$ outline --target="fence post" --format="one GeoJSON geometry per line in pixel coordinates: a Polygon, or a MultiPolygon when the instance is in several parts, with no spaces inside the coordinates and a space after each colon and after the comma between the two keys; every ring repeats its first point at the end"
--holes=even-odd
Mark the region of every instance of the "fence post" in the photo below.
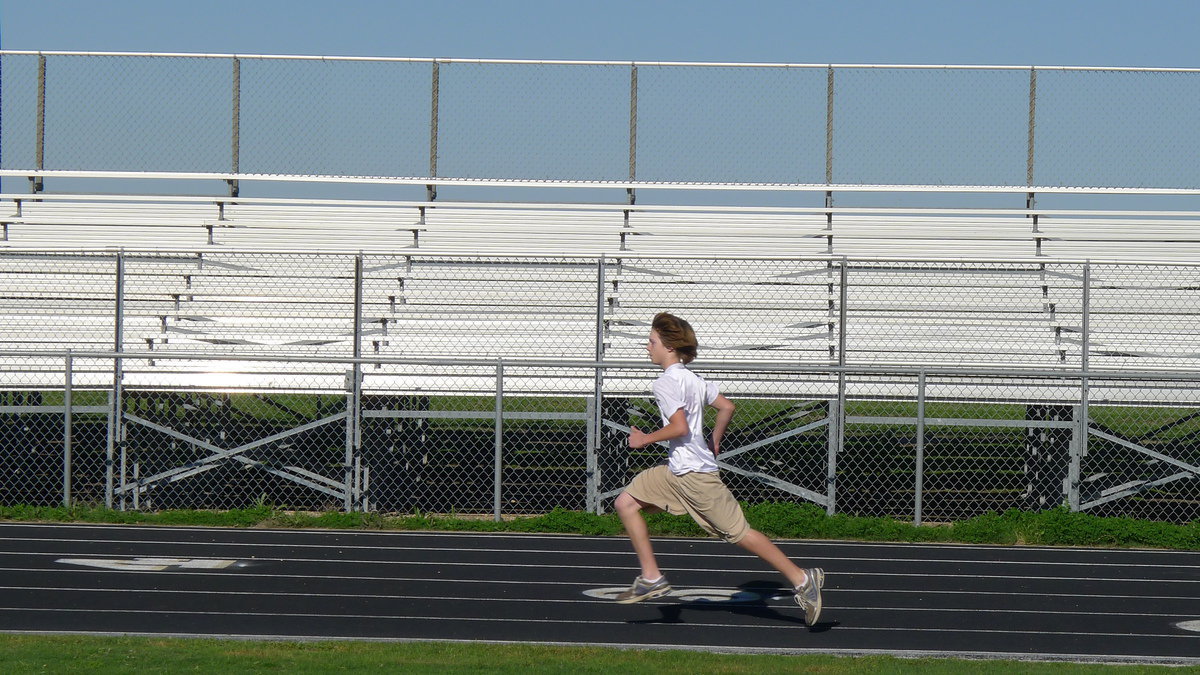
{"type": "MultiPolygon", "coordinates": [[[[631,63],[630,79],[629,137],[629,182],[636,181],[637,120],[638,116],[638,65],[631,63]]],[[[627,203],[633,205],[636,200],[635,190],[630,186],[627,190],[627,203]]],[[[628,224],[628,211],[625,211],[626,224],[628,224]]]]}
{"type": "MultiPolygon", "coordinates": [[[[240,59],[235,56],[232,60],[232,87],[231,170],[234,175],[240,174],[240,102],[241,78],[240,59]]],[[[230,197],[238,197],[240,191],[239,182],[236,178],[228,181],[230,197]]]]}
{"type": "MultiPolygon", "coordinates": [[[[831,64],[827,69],[827,90],[826,113],[825,144],[825,176],[827,185],[831,185],[833,181],[833,154],[834,132],[834,86],[835,78],[834,69],[831,64]]],[[[832,199],[831,191],[827,196],[827,201],[832,199]]]]}
{"type": "MultiPolygon", "coordinates": [[[[46,59],[45,55],[39,55],[38,61],[35,132],[35,167],[39,172],[44,170],[45,113],[46,91],[46,59]]],[[[44,188],[42,176],[30,176],[30,191],[35,194],[41,192],[44,188]]]]}
{"type": "Polygon", "coordinates": [[[917,412],[915,453],[915,475],[914,525],[920,526],[922,522],[923,512],[924,447],[925,435],[926,371],[921,369],[918,375],[917,412]]]}
{"type": "MultiPolygon", "coordinates": [[[[113,498],[112,494],[115,483],[113,476],[114,452],[119,450],[119,475],[121,487],[125,487],[127,454],[123,415],[123,372],[124,364],[121,355],[123,351],[124,283],[125,271],[125,263],[123,251],[116,254],[114,305],[114,352],[113,383],[109,430],[107,506],[112,509],[113,498]]],[[[122,492],[119,510],[126,510],[126,493],[122,492]]]]}
{"type": "Polygon", "coordinates": [[[1026,186],[1033,187],[1035,159],[1035,138],[1036,116],[1037,86],[1037,67],[1030,67],[1029,92],[1028,120],[1027,131],[1027,167],[1026,186]]]}
{"type": "MultiPolygon", "coordinates": [[[[825,181],[827,186],[831,186],[833,182],[834,104],[834,68],[830,65],[827,70],[827,91],[825,141],[825,181]]],[[[827,237],[827,254],[834,255],[833,212],[834,195],[832,190],[827,189],[825,193],[826,223],[826,229],[829,233],[827,237]]]]}
{"type": "Polygon", "coordinates": [[[847,293],[848,271],[847,259],[842,257],[840,267],[838,362],[838,387],[836,407],[835,414],[830,421],[830,441],[828,449],[826,481],[828,501],[827,514],[832,515],[836,513],[836,494],[837,458],[844,445],[846,409],[846,347],[847,293]]]}
{"type": "Polygon", "coordinates": [[[64,508],[70,508],[72,499],[71,489],[72,481],[72,449],[73,428],[72,424],[73,390],[73,357],[70,349],[68,349],[65,357],[64,368],[64,455],[63,504],[64,508]]]}
{"type": "MultiPolygon", "coordinates": [[[[437,164],[438,156],[439,119],[440,113],[439,107],[440,89],[440,63],[435,59],[432,64],[431,89],[430,138],[429,163],[429,178],[436,178],[438,174],[438,168],[437,164]]],[[[431,183],[426,185],[427,202],[436,200],[436,186],[431,183]]]]}
{"type": "Polygon", "coordinates": [[[363,256],[360,252],[354,259],[354,300],[352,324],[353,343],[352,354],[354,359],[350,372],[350,380],[348,391],[345,456],[345,510],[349,512],[361,506],[359,467],[361,440],[360,419],[361,421],[362,381],[363,376],[361,361],[363,282],[363,256]]]}
{"type": "MultiPolygon", "coordinates": [[[[598,456],[603,430],[602,426],[603,366],[597,365],[594,374],[594,385],[592,401],[588,409],[589,431],[586,452],[586,471],[587,481],[586,510],[600,514],[599,493],[599,465],[598,456]]],[[[605,356],[604,334],[606,257],[602,253],[597,264],[596,330],[595,357],[597,364],[602,363],[605,356]]]]}
{"type": "Polygon", "coordinates": [[[503,359],[498,359],[496,366],[496,392],[494,412],[494,476],[493,499],[494,518],[497,522],[501,520],[501,508],[502,488],[501,484],[503,463],[502,459],[503,445],[502,439],[503,423],[502,419],[504,388],[503,390],[504,368],[503,359]]]}
{"type": "Polygon", "coordinates": [[[1078,418],[1076,426],[1077,442],[1073,444],[1068,480],[1068,506],[1070,511],[1080,511],[1081,459],[1087,455],[1089,438],[1089,363],[1090,341],[1090,306],[1091,270],[1090,261],[1084,262],[1082,292],[1080,402],[1078,409],[1078,418]]]}

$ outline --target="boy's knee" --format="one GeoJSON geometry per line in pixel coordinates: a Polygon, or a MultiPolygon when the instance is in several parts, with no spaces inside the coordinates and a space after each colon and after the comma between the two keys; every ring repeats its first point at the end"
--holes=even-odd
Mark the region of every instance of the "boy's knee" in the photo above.
{"type": "Polygon", "coordinates": [[[646,505],[634,498],[626,492],[622,492],[617,498],[614,503],[614,507],[617,512],[629,514],[636,513],[644,509],[646,505]]]}
{"type": "Polygon", "coordinates": [[[614,503],[614,508],[619,511],[626,511],[632,509],[637,509],[639,505],[628,493],[622,492],[616,499],[614,503]]]}

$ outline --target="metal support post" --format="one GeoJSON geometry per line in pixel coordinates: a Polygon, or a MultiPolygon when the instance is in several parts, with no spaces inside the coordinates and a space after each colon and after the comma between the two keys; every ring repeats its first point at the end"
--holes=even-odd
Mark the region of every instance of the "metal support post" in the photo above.
{"type": "MultiPolygon", "coordinates": [[[[629,182],[636,181],[637,131],[638,105],[638,68],[635,63],[630,69],[629,148],[629,182]]],[[[634,190],[631,186],[627,191],[627,200],[629,205],[633,205],[637,199],[634,190]]],[[[628,218],[628,211],[626,211],[626,223],[628,218]]]]}
{"type": "MultiPolygon", "coordinates": [[[[1067,475],[1064,481],[1064,488],[1066,503],[1070,511],[1075,512],[1079,510],[1080,500],[1081,450],[1083,440],[1087,434],[1087,429],[1082,410],[1082,405],[1077,405],[1073,407],[1074,418],[1073,433],[1070,443],[1070,461],[1067,475]]],[[[1086,388],[1085,380],[1081,379],[1081,387],[1086,388]]]]}
{"type": "Polygon", "coordinates": [[[503,359],[498,359],[496,366],[496,391],[494,413],[494,475],[493,498],[494,520],[498,522],[501,518],[502,480],[503,461],[502,457],[503,449],[502,435],[503,431],[503,400],[504,392],[503,388],[504,370],[503,359]]]}
{"type": "Polygon", "coordinates": [[[1035,151],[1036,108],[1037,94],[1037,71],[1035,66],[1030,68],[1029,91],[1028,122],[1027,129],[1027,186],[1032,186],[1034,181],[1035,151]]]}
{"type": "Polygon", "coordinates": [[[827,93],[826,110],[825,177],[827,185],[831,185],[833,181],[833,154],[834,132],[834,103],[835,81],[834,70],[831,65],[827,70],[827,93]]]}
{"type": "Polygon", "coordinates": [[[923,514],[924,446],[925,442],[925,413],[926,391],[926,374],[923,368],[918,375],[917,412],[915,452],[915,486],[914,509],[914,525],[921,526],[923,514]]]}
{"type": "Polygon", "coordinates": [[[844,447],[846,408],[846,340],[848,264],[846,259],[842,258],[840,265],[838,360],[838,386],[836,416],[830,420],[831,434],[831,441],[828,452],[826,481],[828,498],[827,513],[832,516],[836,511],[836,492],[837,460],[840,450],[844,447]]]}
{"type": "MultiPolygon", "coordinates": [[[[241,78],[240,59],[235,57],[232,60],[232,103],[231,154],[231,172],[235,175],[240,174],[240,104],[241,78]]],[[[238,179],[233,179],[228,181],[230,197],[239,197],[240,188],[238,179]]]]}
{"type": "MultiPolygon", "coordinates": [[[[429,178],[436,178],[438,174],[438,154],[440,78],[440,63],[435,59],[432,64],[431,91],[430,136],[429,167],[429,178]]],[[[427,201],[435,201],[437,196],[436,186],[431,183],[426,185],[427,201]]]]}
{"type": "MultiPolygon", "coordinates": [[[[113,447],[119,451],[119,470],[120,484],[123,489],[126,483],[127,463],[126,433],[123,415],[123,359],[118,355],[114,360],[112,409],[110,415],[109,491],[113,489],[114,482],[111,476],[113,459],[112,454],[113,447]]],[[[124,285],[125,269],[125,261],[123,252],[119,252],[116,257],[114,303],[115,307],[114,318],[114,351],[118,354],[123,352],[124,285]]],[[[126,491],[122,490],[121,502],[119,507],[122,511],[126,509],[126,491]]],[[[110,495],[108,507],[112,507],[110,495]]]]}
{"type": "Polygon", "coordinates": [[[1089,262],[1084,263],[1082,291],[1081,354],[1080,403],[1078,407],[1076,428],[1077,440],[1073,447],[1068,478],[1068,503],[1070,511],[1078,511],[1080,507],[1081,468],[1082,458],[1087,456],[1089,440],[1089,376],[1091,267],[1089,262]]]}
{"type": "Polygon", "coordinates": [[[360,466],[362,383],[363,375],[361,361],[363,287],[364,283],[363,273],[364,261],[362,253],[355,256],[354,281],[353,336],[352,354],[355,360],[351,369],[346,431],[345,484],[346,489],[345,506],[346,512],[361,508],[361,481],[359,476],[360,466]]]}
{"type": "MultiPolygon", "coordinates": [[[[603,432],[602,422],[603,374],[603,366],[597,365],[594,374],[594,386],[593,395],[588,407],[589,431],[587,449],[587,496],[586,509],[599,514],[600,508],[599,500],[600,482],[598,454],[600,449],[603,432]]],[[[595,359],[598,364],[603,362],[605,355],[605,317],[606,257],[602,254],[597,264],[596,330],[595,359]]]]}
{"type": "MultiPolygon", "coordinates": [[[[39,55],[38,60],[36,112],[35,131],[35,167],[39,172],[44,170],[45,120],[46,86],[46,59],[45,55],[39,55]]],[[[43,191],[44,185],[41,175],[29,177],[31,193],[38,193],[43,191]]]]}
{"type": "Polygon", "coordinates": [[[839,393],[837,398],[829,401],[827,444],[826,495],[828,499],[826,507],[827,515],[835,514],[836,486],[835,480],[838,449],[842,443],[841,436],[844,430],[841,422],[844,418],[843,414],[845,397],[844,392],[844,373],[839,373],[838,378],[839,393]]]}
{"type": "Polygon", "coordinates": [[[73,358],[71,352],[68,348],[64,362],[64,393],[63,397],[64,409],[64,449],[63,504],[64,508],[70,508],[72,499],[71,489],[72,483],[72,476],[73,428],[72,424],[73,390],[73,358]]]}
{"type": "Polygon", "coordinates": [[[105,508],[112,510],[114,497],[114,456],[116,423],[114,417],[116,393],[115,387],[107,393],[110,397],[108,408],[108,418],[106,439],[105,484],[105,508]]]}
{"type": "Polygon", "coordinates": [[[346,404],[347,408],[344,445],[343,470],[343,486],[344,490],[343,507],[344,511],[348,513],[354,511],[357,503],[355,467],[356,457],[355,446],[357,409],[360,395],[361,370],[357,362],[346,372],[346,404]]]}
{"type": "Polygon", "coordinates": [[[826,230],[829,234],[827,236],[827,254],[834,255],[833,213],[832,209],[833,207],[834,195],[832,191],[826,191],[825,195],[826,221],[826,230]]]}

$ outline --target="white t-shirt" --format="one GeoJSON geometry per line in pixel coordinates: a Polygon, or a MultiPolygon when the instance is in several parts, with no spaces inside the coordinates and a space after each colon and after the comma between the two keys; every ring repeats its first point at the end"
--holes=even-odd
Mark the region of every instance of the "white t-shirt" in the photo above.
{"type": "Polygon", "coordinates": [[[667,368],[654,382],[652,389],[664,426],[668,423],[671,416],[679,409],[684,409],[689,431],[683,436],[669,440],[670,450],[668,464],[670,471],[677,476],[690,472],[706,473],[719,471],[716,459],[706,442],[703,431],[703,407],[712,403],[719,394],[718,388],[687,369],[681,364],[676,363],[667,368]]]}

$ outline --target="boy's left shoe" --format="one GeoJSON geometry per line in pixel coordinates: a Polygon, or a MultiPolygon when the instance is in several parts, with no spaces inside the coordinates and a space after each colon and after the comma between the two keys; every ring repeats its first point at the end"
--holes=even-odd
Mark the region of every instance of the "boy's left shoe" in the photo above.
{"type": "Polygon", "coordinates": [[[630,588],[617,595],[615,599],[617,603],[628,604],[658,597],[664,595],[670,591],[671,587],[664,575],[652,583],[646,581],[639,575],[630,588]]]}

